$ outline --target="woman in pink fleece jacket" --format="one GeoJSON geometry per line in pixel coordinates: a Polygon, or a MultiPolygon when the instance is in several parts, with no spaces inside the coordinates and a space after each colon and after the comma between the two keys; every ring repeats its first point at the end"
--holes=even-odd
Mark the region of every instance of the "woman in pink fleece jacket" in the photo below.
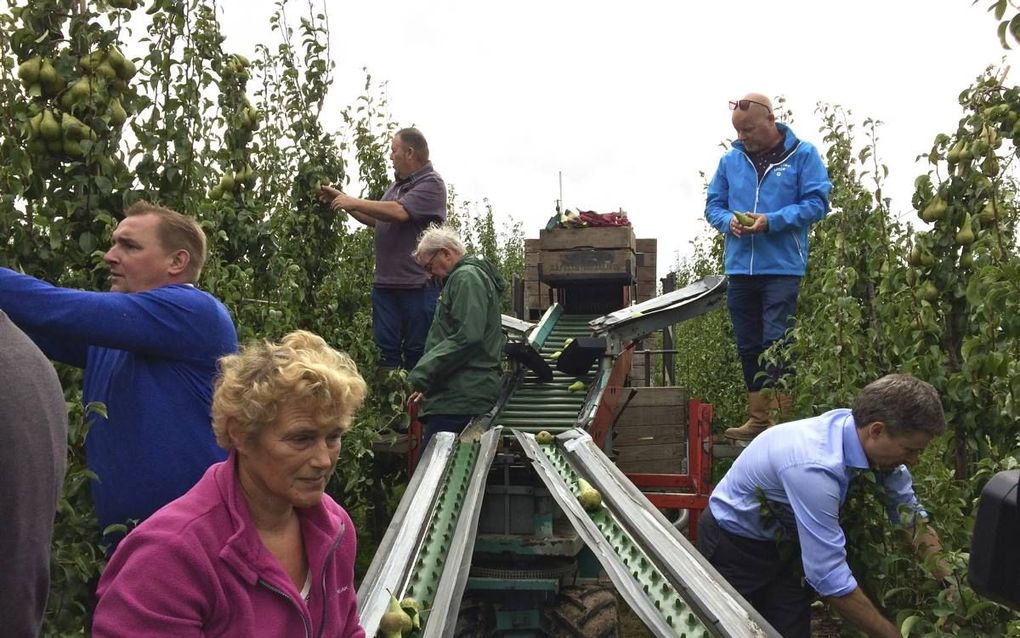
{"type": "Polygon", "coordinates": [[[319,336],[299,330],[286,336],[281,343],[254,343],[220,361],[221,373],[213,399],[213,427],[219,444],[231,451],[227,461],[212,466],[189,492],[161,509],[129,534],[115,552],[100,581],[93,630],[95,638],[119,636],[363,638],[352,577],[357,537],[348,513],[323,492],[339,456],[341,435],[365,397],[366,386],[351,358],[330,348],[319,336]]]}

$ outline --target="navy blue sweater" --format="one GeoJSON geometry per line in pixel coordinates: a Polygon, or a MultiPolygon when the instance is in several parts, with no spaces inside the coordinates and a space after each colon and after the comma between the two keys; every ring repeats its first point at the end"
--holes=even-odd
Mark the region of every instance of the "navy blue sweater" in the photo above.
{"type": "Polygon", "coordinates": [[[169,285],[141,293],[89,292],[56,287],[35,278],[0,267],[0,307],[52,359],[85,368],[83,399],[86,406],[93,402],[105,404],[107,417],[93,410],[88,417],[90,426],[86,441],[87,465],[98,477],[92,482],[92,495],[101,527],[146,517],[190,489],[210,465],[226,458],[226,452],[217,446],[210,426],[210,405],[218,357],[237,351],[237,334],[226,307],[209,294],[190,285],[169,285]]]}

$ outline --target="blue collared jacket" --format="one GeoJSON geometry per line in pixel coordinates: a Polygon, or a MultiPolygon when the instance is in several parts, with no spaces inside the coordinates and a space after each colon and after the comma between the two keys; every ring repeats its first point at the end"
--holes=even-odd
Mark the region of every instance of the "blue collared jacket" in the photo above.
{"type": "Polygon", "coordinates": [[[827,171],[816,148],[808,142],[799,140],[786,125],[777,124],[779,131],[784,135],[786,152],[782,160],[768,167],[760,183],[756,171],[741,142],[737,141],[722,158],[708,189],[705,217],[710,224],[725,235],[725,271],[727,275],[784,275],[803,276],[808,258],[808,232],[810,225],[822,219],[829,210],[828,197],[832,187],[827,171]],[[734,211],[765,214],[768,221],[768,232],[737,238],[729,233],[729,227],[734,211]]]}

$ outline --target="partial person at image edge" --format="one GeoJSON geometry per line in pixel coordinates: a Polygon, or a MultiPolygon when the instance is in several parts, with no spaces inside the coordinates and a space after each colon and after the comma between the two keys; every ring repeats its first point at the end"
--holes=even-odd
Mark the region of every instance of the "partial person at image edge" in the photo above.
{"type": "Polygon", "coordinates": [[[51,539],[66,466],[67,411],[61,386],[53,366],[27,336],[0,310],[0,404],[5,409],[0,424],[0,519],[5,524],[0,539],[0,617],[3,621],[3,634],[12,638],[33,638],[39,634],[49,592],[51,539]]]}

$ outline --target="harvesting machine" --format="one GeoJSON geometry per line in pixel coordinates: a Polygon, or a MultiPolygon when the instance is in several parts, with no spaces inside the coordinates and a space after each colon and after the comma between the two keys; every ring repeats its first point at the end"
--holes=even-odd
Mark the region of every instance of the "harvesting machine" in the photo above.
{"type": "MultiPolygon", "coordinates": [[[[373,636],[391,597],[414,597],[424,608],[422,627],[412,635],[444,637],[620,636],[617,600],[622,599],[654,636],[778,636],[696,551],[665,512],[684,512],[689,530],[696,530],[697,515],[708,503],[711,455],[711,406],[684,396],[682,389],[635,387],[635,347],[643,338],[718,307],[723,301],[726,279],[716,275],[655,297],[655,240],[637,240],[629,227],[546,230],[527,244],[527,275],[517,305],[524,319],[503,317],[509,339],[503,389],[493,409],[474,420],[460,437],[445,432],[434,437],[415,465],[412,452],[409,484],[358,592],[362,623],[373,636]],[[587,510],[578,499],[581,478],[601,493],[602,505],[587,510]],[[550,444],[535,437],[543,430],[554,435],[550,444]]],[[[419,425],[413,422],[411,441],[420,436],[419,425]]]]}

